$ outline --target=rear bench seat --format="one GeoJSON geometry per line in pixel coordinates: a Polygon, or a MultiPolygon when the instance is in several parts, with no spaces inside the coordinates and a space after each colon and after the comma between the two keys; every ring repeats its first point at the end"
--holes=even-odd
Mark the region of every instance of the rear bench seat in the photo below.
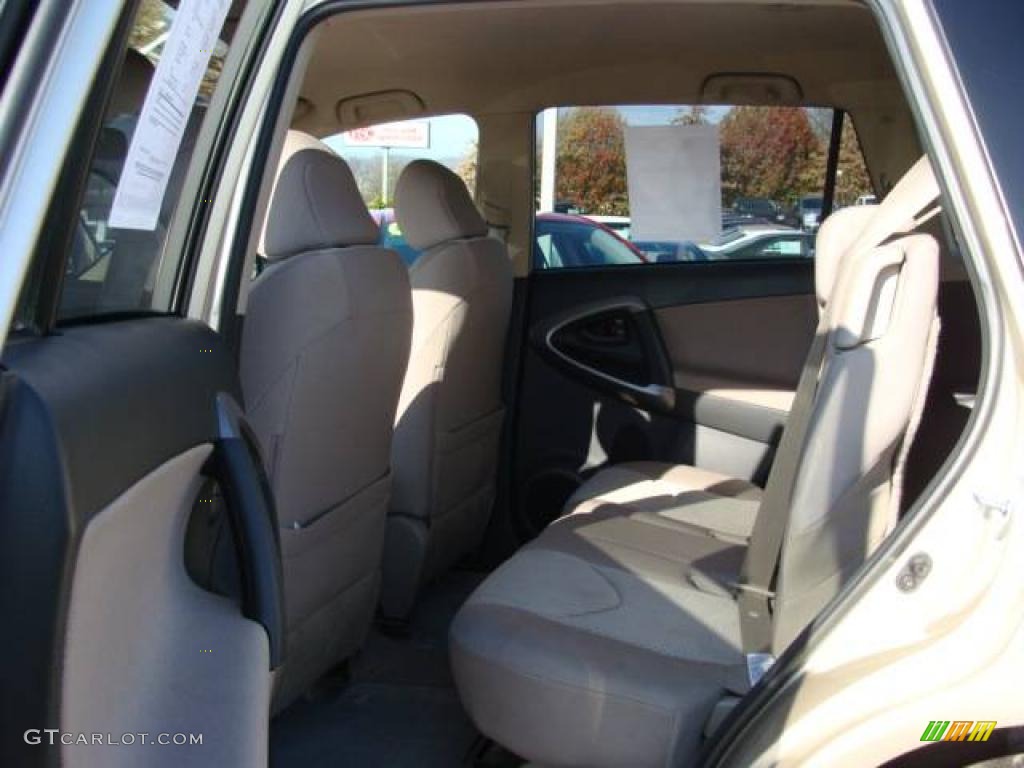
{"type": "MultiPolygon", "coordinates": [[[[566,504],[566,513],[587,512],[603,504],[611,503],[627,507],[632,511],[659,514],[679,522],[686,522],[704,531],[745,542],[750,538],[763,490],[750,482],[691,466],[648,461],[620,464],[601,470],[579,488],[566,504]]],[[[877,206],[855,206],[835,213],[823,223],[816,238],[815,287],[819,315],[823,314],[834,287],[842,255],[850,248],[875,214],[877,206]]]]}
{"type": "Polygon", "coordinates": [[[838,590],[894,524],[899,494],[899,470],[916,409],[927,387],[936,330],[938,244],[926,235],[909,235],[879,246],[938,195],[930,166],[922,159],[878,208],[841,211],[828,220],[819,236],[816,280],[824,314],[765,493],[747,483],[691,467],[641,463],[613,467],[593,477],[570,502],[572,510],[494,572],[467,601],[452,626],[450,644],[453,671],[465,708],[481,732],[525,758],[547,766],[670,766],[693,756],[715,705],[749,691],[748,654],[781,652],[838,590]],[[753,587],[763,582],[772,594],[768,602],[753,587]]]}

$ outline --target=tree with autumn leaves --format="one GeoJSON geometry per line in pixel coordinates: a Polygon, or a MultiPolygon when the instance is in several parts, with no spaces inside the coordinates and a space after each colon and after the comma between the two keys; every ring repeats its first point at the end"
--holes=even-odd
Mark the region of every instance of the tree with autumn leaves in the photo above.
{"type": "Polygon", "coordinates": [[[742,106],[732,108],[720,123],[721,166],[723,203],[730,207],[738,197],[755,197],[771,199],[784,205],[794,203],[800,196],[821,192],[824,175],[818,176],[816,185],[812,181],[820,159],[820,141],[813,130],[805,109],[794,108],[742,106]]]}
{"type": "MultiPolygon", "coordinates": [[[[731,205],[737,197],[765,197],[790,206],[803,196],[822,195],[825,178],[831,118],[823,130],[815,130],[807,109],[775,107],[733,107],[720,123],[723,197],[725,204],[731,205]]],[[[859,196],[873,192],[857,136],[850,119],[846,117],[842,128],[834,202],[837,207],[853,204],[859,196]]]]}
{"type": "MultiPolygon", "coordinates": [[[[800,108],[739,106],[731,108],[719,122],[723,205],[729,207],[740,197],[766,197],[787,207],[806,195],[821,195],[824,183],[828,136],[816,131],[806,109],[800,108]]],[[[624,135],[625,121],[618,110],[611,108],[574,108],[561,117],[558,133],[556,195],[559,201],[570,201],[589,214],[625,215],[629,213],[624,135]]],[[[842,137],[835,203],[848,206],[860,195],[871,193],[871,186],[854,129],[847,118],[842,137]]],[[[686,125],[710,123],[706,107],[693,107],[680,112],[673,123],[686,125]]]]}
{"type": "Polygon", "coordinates": [[[625,122],[618,110],[611,108],[574,108],[559,120],[556,156],[556,198],[561,201],[570,201],[589,214],[628,215],[628,201],[624,131],[625,122]]]}
{"type": "Polygon", "coordinates": [[[857,135],[850,118],[846,115],[841,136],[835,194],[835,204],[841,206],[851,205],[862,195],[874,194],[873,186],[863,158],[863,153],[857,135]]]}

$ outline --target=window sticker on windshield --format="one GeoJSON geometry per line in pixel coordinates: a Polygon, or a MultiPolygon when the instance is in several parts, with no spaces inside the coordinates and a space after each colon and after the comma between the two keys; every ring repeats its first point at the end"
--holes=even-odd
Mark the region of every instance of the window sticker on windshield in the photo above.
{"type": "Polygon", "coordinates": [[[109,226],[125,229],[152,230],[156,228],[166,188],[202,80],[232,0],[181,0],[169,35],[148,91],[131,143],[115,195],[109,219],[109,226]]]}
{"type": "Polygon", "coordinates": [[[802,251],[800,241],[796,240],[786,240],[780,242],[778,245],[778,250],[781,255],[790,256],[800,256],[802,251]]]}

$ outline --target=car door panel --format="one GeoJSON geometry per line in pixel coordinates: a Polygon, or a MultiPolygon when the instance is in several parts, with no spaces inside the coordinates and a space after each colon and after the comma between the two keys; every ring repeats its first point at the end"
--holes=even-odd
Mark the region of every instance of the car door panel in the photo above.
{"type": "MultiPolygon", "coordinates": [[[[21,659],[13,678],[0,691],[6,713],[0,759],[7,766],[56,763],[56,751],[73,764],[259,764],[265,757],[272,657],[273,619],[247,618],[245,604],[201,590],[186,573],[184,537],[191,511],[206,501],[199,496],[206,475],[213,475],[222,486],[237,488],[245,483],[228,477],[218,457],[226,436],[218,418],[218,398],[241,396],[232,355],[218,335],[200,323],[175,317],[147,317],[65,328],[49,336],[10,339],[3,354],[3,410],[0,414],[0,539],[10,547],[0,562],[0,579],[19,588],[0,592],[0,607],[16,620],[4,640],[9,658],[21,659]],[[202,733],[204,745],[109,747],[95,745],[27,744],[22,733],[45,727],[72,733],[202,733]]],[[[278,551],[262,551],[271,561],[251,564],[273,580],[280,567],[278,551]]],[[[252,457],[250,486],[262,483],[256,458],[252,457]]],[[[273,515],[272,500],[256,514],[273,515]]],[[[263,523],[276,530],[276,519],[263,523]]]]}
{"type": "MultiPolygon", "coordinates": [[[[703,380],[722,389],[743,389],[791,392],[795,390],[805,356],[817,322],[817,306],[813,293],[796,293],[791,295],[744,298],[667,306],[657,311],[658,324],[671,356],[673,369],[683,382],[691,379],[695,385],[703,380]]],[[[776,406],[786,403],[783,399],[774,401],[776,406]]]]}
{"type": "Polygon", "coordinates": [[[763,483],[781,433],[817,319],[811,261],[793,260],[772,262],[694,263],[579,270],[542,270],[531,274],[528,303],[529,344],[523,362],[516,450],[516,495],[521,521],[534,531],[558,514],[566,498],[590,470],[609,462],[652,460],[688,463],[763,483]]]}
{"type": "Polygon", "coordinates": [[[270,674],[251,675],[252,668],[270,670],[269,638],[260,625],[243,617],[233,600],[201,590],[186,573],[183,557],[186,527],[202,484],[203,467],[214,450],[210,442],[192,448],[158,466],[91,519],[79,542],[68,609],[64,644],[60,730],[67,733],[134,734],[201,734],[202,744],[121,745],[61,745],[62,756],[69,765],[103,767],[140,764],[138,751],[146,750],[146,766],[212,765],[264,765],[267,760],[267,740],[253,737],[266,730],[270,691],[270,674]]]}

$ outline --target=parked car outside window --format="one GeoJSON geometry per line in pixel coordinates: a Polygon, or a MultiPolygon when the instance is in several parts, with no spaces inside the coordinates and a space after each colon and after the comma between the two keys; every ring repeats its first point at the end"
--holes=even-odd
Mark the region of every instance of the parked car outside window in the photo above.
{"type": "Polygon", "coordinates": [[[823,199],[817,195],[800,198],[795,211],[796,225],[806,231],[812,232],[817,230],[820,225],[823,205],[823,199]]]}
{"type": "Polygon", "coordinates": [[[814,237],[812,233],[787,228],[756,226],[730,229],[711,242],[699,246],[708,260],[727,260],[806,258],[814,258],[814,237]]]}
{"type": "Polygon", "coordinates": [[[659,263],[705,261],[708,257],[699,246],[691,241],[633,241],[632,244],[645,255],[650,262],[659,263]]]}
{"type": "Polygon", "coordinates": [[[535,267],[541,269],[567,267],[584,267],[637,264],[647,263],[648,259],[640,250],[617,235],[611,229],[586,217],[569,214],[543,213],[536,216],[534,259],[535,267]]]}

